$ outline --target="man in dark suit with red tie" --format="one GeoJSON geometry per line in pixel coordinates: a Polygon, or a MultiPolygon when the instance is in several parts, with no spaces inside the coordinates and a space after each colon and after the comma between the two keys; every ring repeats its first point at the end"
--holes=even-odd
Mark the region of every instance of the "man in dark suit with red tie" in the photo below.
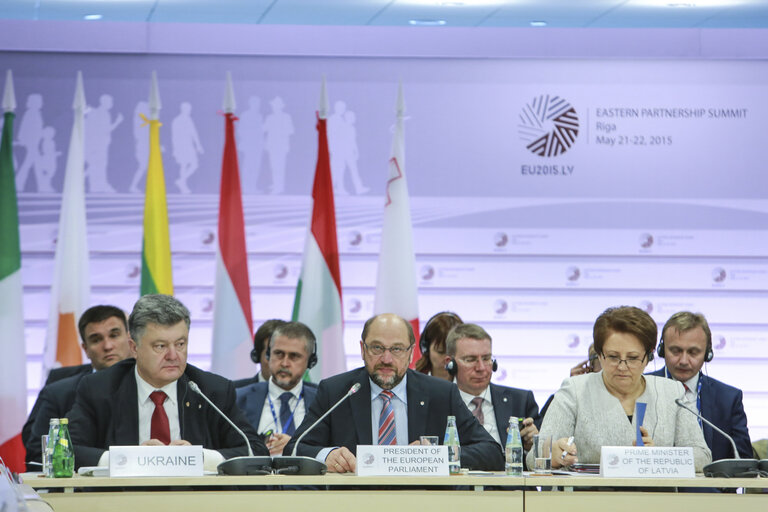
{"type": "Polygon", "coordinates": [[[233,427],[188,386],[191,381],[196,383],[205,395],[219,407],[247,436],[255,455],[268,455],[267,448],[235,405],[235,389],[232,382],[222,377],[199,369],[186,363],[190,316],[186,307],[173,297],[165,295],[145,295],[137,301],[129,318],[129,331],[135,347],[136,359],[127,359],[105,370],[85,377],[81,380],[70,416],[70,432],[75,451],[76,466],[99,466],[108,464],[109,446],[117,445],[203,445],[205,469],[212,470],[226,458],[248,454],[244,439],[233,427]]]}

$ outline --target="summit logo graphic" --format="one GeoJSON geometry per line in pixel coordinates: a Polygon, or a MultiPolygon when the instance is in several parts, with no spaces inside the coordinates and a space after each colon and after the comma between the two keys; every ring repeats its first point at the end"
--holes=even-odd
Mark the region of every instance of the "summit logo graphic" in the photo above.
{"type": "Polygon", "coordinates": [[[575,109],[567,100],[558,96],[542,95],[535,98],[524,107],[519,116],[518,132],[522,140],[526,142],[526,148],[535,155],[546,157],[552,157],[564,154],[574,143],[579,133],[579,119],[575,109]]]}

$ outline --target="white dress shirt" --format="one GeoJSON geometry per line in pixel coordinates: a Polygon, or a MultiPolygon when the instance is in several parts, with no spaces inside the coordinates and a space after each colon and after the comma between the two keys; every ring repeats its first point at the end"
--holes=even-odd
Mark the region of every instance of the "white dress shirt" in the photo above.
{"type": "Polygon", "coordinates": [[[287,390],[280,387],[270,378],[268,385],[268,394],[265,400],[258,427],[258,432],[262,433],[271,429],[275,433],[283,433],[283,427],[280,423],[280,411],[282,403],[280,397],[286,390],[293,395],[289,401],[289,406],[293,414],[293,425],[296,430],[303,420],[305,415],[305,402],[303,398],[300,399],[303,389],[303,382],[300,380],[294,388],[287,390]]]}
{"type": "Polygon", "coordinates": [[[168,418],[170,430],[170,440],[181,440],[180,433],[177,394],[177,382],[175,381],[161,388],[155,388],[140,376],[137,369],[134,369],[137,385],[139,428],[139,445],[151,439],[151,419],[155,409],[155,405],[150,398],[151,393],[155,391],[161,391],[165,392],[168,398],[164,402],[163,406],[168,418]]]}
{"type": "Polygon", "coordinates": [[[473,395],[465,392],[459,389],[460,395],[463,401],[473,415],[475,407],[471,402],[474,398],[479,397],[483,399],[481,410],[482,410],[484,422],[483,426],[495,441],[503,447],[506,441],[506,437],[502,442],[496,421],[495,413],[490,394],[490,388],[488,385],[483,392],[478,395],[473,395]]]}

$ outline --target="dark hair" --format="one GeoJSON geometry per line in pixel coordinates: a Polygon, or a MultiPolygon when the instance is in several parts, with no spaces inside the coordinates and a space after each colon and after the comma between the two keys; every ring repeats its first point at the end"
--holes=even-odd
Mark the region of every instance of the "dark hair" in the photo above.
{"type": "Polygon", "coordinates": [[[260,358],[271,339],[272,335],[276,328],[286,323],[284,320],[278,319],[269,319],[264,322],[256,331],[254,335],[254,349],[260,358]]]}
{"type": "MultiPolygon", "coordinates": [[[[409,340],[409,346],[415,345],[415,336],[411,324],[407,321],[398,315],[393,315],[397,318],[405,325],[408,334],[409,340]]],[[[364,341],[366,340],[370,326],[381,314],[374,316],[370,318],[365,322],[361,336],[361,340],[364,341]]]]}
{"type": "Polygon", "coordinates": [[[97,305],[87,309],[81,316],[78,322],[78,331],[83,342],[86,344],[85,329],[88,324],[102,322],[112,317],[115,317],[121,320],[127,332],[128,329],[128,324],[125,312],[121,309],[115,306],[109,305],[97,305]]]}
{"type": "Polygon", "coordinates": [[[173,326],[182,321],[186,323],[188,329],[190,325],[190,315],[189,311],[179,300],[172,296],[157,294],[155,295],[144,295],[136,302],[128,320],[130,334],[135,343],[139,344],[147,325],[151,323],[157,324],[161,326],[173,326]]]}
{"type": "Polygon", "coordinates": [[[656,344],[658,329],[656,323],[647,312],[639,308],[631,306],[620,306],[606,309],[596,320],[593,329],[594,350],[600,355],[604,355],[603,351],[604,343],[611,334],[615,332],[631,334],[639,340],[643,347],[644,353],[650,358],[656,344]]]}
{"type": "Polygon", "coordinates": [[[297,321],[288,322],[282,321],[278,321],[280,325],[276,325],[269,340],[270,351],[276,337],[284,336],[290,339],[303,339],[305,343],[305,349],[308,356],[314,353],[316,340],[315,336],[309,327],[302,323],[297,321]]]}
{"type": "Polygon", "coordinates": [[[452,357],[456,355],[456,345],[458,340],[466,338],[477,340],[488,340],[492,342],[491,336],[480,325],[469,323],[463,323],[455,326],[451,329],[446,337],[445,343],[446,347],[446,354],[452,357]]]}
{"type": "Polygon", "coordinates": [[[429,356],[430,347],[434,346],[438,349],[445,349],[446,338],[450,330],[454,327],[463,323],[462,319],[455,313],[447,311],[442,311],[432,316],[427,322],[421,334],[419,343],[422,353],[422,357],[415,363],[415,369],[420,372],[428,374],[432,371],[432,365],[429,356]]]}

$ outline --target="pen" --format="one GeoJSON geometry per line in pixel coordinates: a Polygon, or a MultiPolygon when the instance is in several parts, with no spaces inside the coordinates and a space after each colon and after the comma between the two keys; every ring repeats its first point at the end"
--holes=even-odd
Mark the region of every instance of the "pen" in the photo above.
{"type": "Polygon", "coordinates": [[[569,446],[573,443],[574,439],[574,436],[570,436],[567,441],[566,445],[566,449],[562,452],[561,458],[564,460],[568,453],[567,448],[569,446]]]}

